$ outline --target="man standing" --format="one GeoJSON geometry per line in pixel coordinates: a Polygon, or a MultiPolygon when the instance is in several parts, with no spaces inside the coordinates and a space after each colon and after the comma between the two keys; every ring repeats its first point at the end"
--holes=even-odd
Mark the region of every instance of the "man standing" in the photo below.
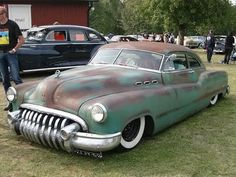
{"type": "MultiPolygon", "coordinates": [[[[13,21],[7,18],[7,11],[5,7],[1,6],[0,7],[0,69],[2,76],[4,89],[6,94],[9,87],[11,86],[10,79],[9,68],[13,80],[15,84],[19,84],[23,82],[22,81],[19,74],[19,68],[18,59],[16,53],[18,49],[24,42],[24,38],[22,34],[18,25],[13,21]]],[[[9,110],[11,107],[10,103],[4,110],[9,110]]]]}
{"type": "Polygon", "coordinates": [[[213,52],[215,45],[215,40],[212,30],[210,30],[209,33],[206,38],[206,43],[207,57],[208,62],[211,63],[211,59],[213,54],[213,52]]]}
{"type": "Polygon", "coordinates": [[[222,63],[229,64],[230,57],[233,49],[234,39],[233,34],[231,31],[226,38],[225,45],[225,55],[224,62],[222,63]]]}

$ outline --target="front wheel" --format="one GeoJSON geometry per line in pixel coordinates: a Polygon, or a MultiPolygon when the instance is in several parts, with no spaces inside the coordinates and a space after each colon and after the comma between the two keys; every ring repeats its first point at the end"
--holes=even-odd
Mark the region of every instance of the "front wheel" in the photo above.
{"type": "Polygon", "coordinates": [[[143,135],[145,127],[145,117],[141,117],[141,118],[136,119],[127,124],[123,131],[122,132],[121,142],[121,146],[126,149],[131,149],[135,147],[140,141],[143,135]]]}
{"type": "Polygon", "coordinates": [[[210,106],[212,106],[216,104],[218,100],[218,94],[214,96],[213,96],[210,101],[210,106]]]}

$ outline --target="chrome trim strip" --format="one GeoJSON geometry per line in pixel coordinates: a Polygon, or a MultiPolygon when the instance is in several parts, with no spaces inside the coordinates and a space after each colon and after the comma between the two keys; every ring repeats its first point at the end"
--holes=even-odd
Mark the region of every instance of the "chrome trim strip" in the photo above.
{"type": "Polygon", "coordinates": [[[131,69],[140,70],[152,72],[157,73],[161,73],[161,71],[159,70],[150,69],[139,67],[126,66],[122,65],[114,64],[87,64],[90,65],[99,66],[103,65],[105,67],[113,67],[111,66],[116,67],[127,68],[131,69]]]}
{"type": "Polygon", "coordinates": [[[107,151],[113,149],[119,145],[121,140],[121,132],[115,133],[113,134],[101,135],[89,133],[77,132],[68,140],[64,142],[66,143],[70,143],[70,147],[74,150],[76,151],[78,149],[89,151],[98,152],[102,152],[107,151]]]}
{"type": "Polygon", "coordinates": [[[40,113],[44,113],[49,114],[53,116],[64,117],[68,119],[70,119],[74,121],[79,123],[81,126],[83,130],[84,131],[88,131],[88,127],[85,121],[81,118],[73,114],[66,112],[54,109],[41,106],[37,105],[29,104],[22,104],[21,107],[22,108],[28,109],[39,112],[40,113]]]}
{"type": "Polygon", "coordinates": [[[51,46],[66,45],[71,45],[69,44],[78,45],[102,45],[107,44],[103,41],[97,43],[85,42],[72,42],[64,40],[56,41],[58,40],[47,40],[46,38],[47,43],[33,44],[27,44],[29,43],[24,44],[23,48],[24,47],[31,47],[33,45],[35,47],[39,46],[37,45],[44,46],[51,46]]]}
{"type": "Polygon", "coordinates": [[[21,72],[25,73],[30,72],[45,71],[56,70],[60,70],[58,69],[64,70],[74,68],[76,68],[80,66],[84,66],[85,64],[84,65],[80,64],[82,65],[70,66],[62,67],[58,67],[46,68],[36,69],[22,70],[21,72]]]}

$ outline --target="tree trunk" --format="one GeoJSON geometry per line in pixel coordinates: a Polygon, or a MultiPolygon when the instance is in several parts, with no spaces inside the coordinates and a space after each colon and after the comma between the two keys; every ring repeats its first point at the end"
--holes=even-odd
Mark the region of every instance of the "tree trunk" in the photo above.
{"type": "Polygon", "coordinates": [[[183,45],[184,43],[185,29],[185,25],[179,25],[179,34],[178,32],[179,38],[179,45],[183,45]]]}

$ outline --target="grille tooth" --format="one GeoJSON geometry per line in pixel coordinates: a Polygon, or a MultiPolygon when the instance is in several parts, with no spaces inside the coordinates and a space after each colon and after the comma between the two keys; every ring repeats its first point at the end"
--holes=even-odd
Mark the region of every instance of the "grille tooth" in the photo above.
{"type": "Polygon", "coordinates": [[[56,138],[57,133],[58,129],[58,125],[60,120],[60,118],[57,118],[53,125],[53,131],[51,132],[51,136],[52,142],[55,148],[58,149],[59,149],[59,145],[60,146],[56,138]]]}
{"type": "Polygon", "coordinates": [[[33,131],[34,137],[35,137],[37,142],[40,144],[42,144],[40,140],[39,131],[40,126],[40,122],[42,115],[43,114],[39,114],[37,118],[36,119],[36,123],[33,131]]]}
{"type": "Polygon", "coordinates": [[[23,132],[23,126],[24,128],[23,124],[24,126],[24,121],[25,115],[27,111],[28,110],[25,110],[23,111],[21,116],[22,120],[20,123],[20,125],[19,129],[21,134],[24,135],[23,132]]]}
{"type": "Polygon", "coordinates": [[[43,145],[48,146],[44,138],[44,132],[46,128],[46,126],[45,126],[48,115],[45,115],[42,120],[40,127],[41,127],[39,131],[39,136],[41,141],[43,145]]]}
{"type": "Polygon", "coordinates": [[[36,123],[36,119],[38,115],[38,114],[39,113],[35,112],[32,119],[32,123],[30,129],[30,133],[31,137],[35,143],[36,141],[37,143],[37,140],[34,134],[34,131],[36,123]]]}
{"type": "Polygon", "coordinates": [[[23,126],[23,133],[25,137],[29,140],[30,140],[28,136],[27,135],[27,128],[29,116],[31,112],[32,111],[28,111],[26,114],[25,119],[23,126]]]}
{"type": "Polygon", "coordinates": [[[29,117],[26,131],[27,135],[31,141],[34,141],[32,137],[30,131],[32,130],[30,129],[33,122],[33,116],[34,112],[32,111],[29,115],[29,117]]]}
{"type": "Polygon", "coordinates": [[[52,130],[52,125],[54,117],[52,116],[49,120],[47,124],[46,123],[46,128],[44,132],[44,136],[49,146],[53,148],[53,145],[50,139],[50,134],[52,130]]]}

